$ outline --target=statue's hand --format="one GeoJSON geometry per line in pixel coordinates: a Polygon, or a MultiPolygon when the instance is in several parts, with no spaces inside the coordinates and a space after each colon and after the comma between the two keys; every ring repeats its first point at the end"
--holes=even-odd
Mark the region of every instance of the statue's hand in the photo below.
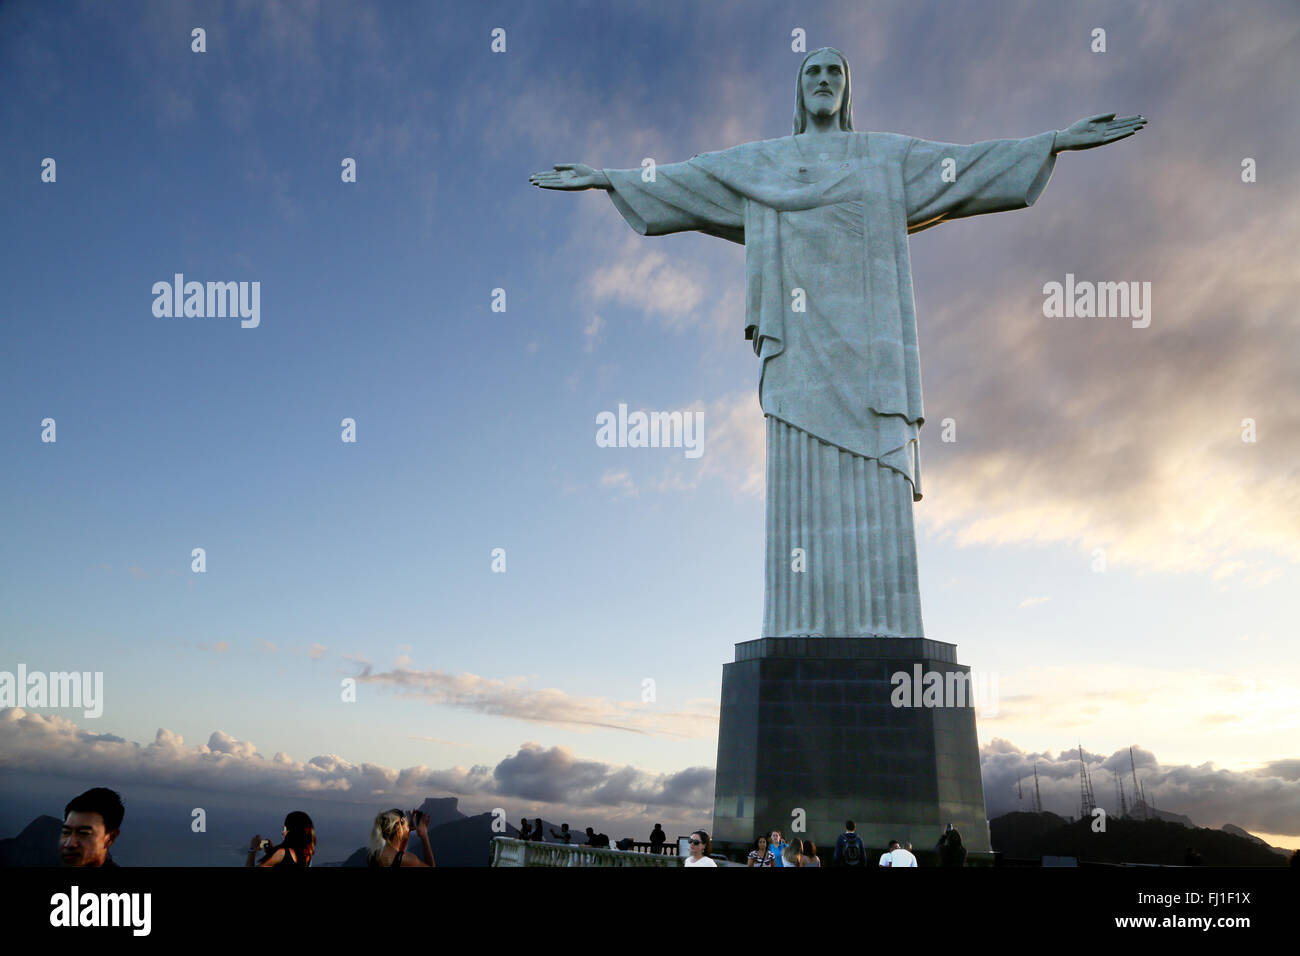
{"type": "Polygon", "coordinates": [[[542,188],[566,190],[583,190],[593,188],[609,188],[609,179],[600,171],[579,162],[569,164],[556,164],[553,171],[544,171],[530,175],[529,182],[542,188]]]}
{"type": "Polygon", "coordinates": [[[1096,115],[1079,120],[1066,129],[1057,132],[1054,151],[1077,150],[1088,149],[1107,144],[1133,135],[1144,127],[1147,122],[1146,118],[1137,114],[1116,119],[1115,113],[1096,115]]]}

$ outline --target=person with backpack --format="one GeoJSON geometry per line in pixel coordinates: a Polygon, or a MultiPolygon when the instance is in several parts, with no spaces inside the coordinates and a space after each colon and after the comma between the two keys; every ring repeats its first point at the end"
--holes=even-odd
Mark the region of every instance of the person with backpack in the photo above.
{"type": "Polygon", "coordinates": [[[862,842],[860,837],[856,834],[854,821],[850,819],[845,822],[845,832],[841,834],[837,840],[833,860],[833,866],[866,867],[866,849],[862,842]]]}

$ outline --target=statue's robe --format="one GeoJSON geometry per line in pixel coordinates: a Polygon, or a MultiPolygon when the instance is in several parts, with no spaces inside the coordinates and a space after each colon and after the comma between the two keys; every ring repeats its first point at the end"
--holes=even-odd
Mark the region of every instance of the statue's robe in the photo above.
{"type": "Polygon", "coordinates": [[[746,245],[748,283],[746,333],[761,361],[759,401],[767,418],[767,526],[764,636],[923,636],[911,505],[921,497],[918,431],[924,417],[907,235],[948,220],[1030,206],[1045,187],[1054,165],[1054,131],[1021,140],[997,140],[963,146],[874,131],[831,137],[799,136],[750,143],[655,168],[653,181],[641,169],[607,170],[614,205],[638,234],[659,235],[695,230],[746,245]]]}

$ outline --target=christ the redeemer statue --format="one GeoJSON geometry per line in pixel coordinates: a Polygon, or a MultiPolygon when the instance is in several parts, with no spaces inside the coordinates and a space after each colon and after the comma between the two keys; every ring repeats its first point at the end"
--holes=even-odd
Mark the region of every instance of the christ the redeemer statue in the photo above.
{"type": "Polygon", "coordinates": [[[746,245],[748,295],[746,332],[761,362],[759,394],[767,425],[766,581],[763,637],[923,637],[912,504],[922,497],[917,433],[924,420],[907,235],[948,220],[1029,207],[1046,186],[1058,152],[1097,147],[1133,135],[1147,123],[1142,116],[1097,115],[1033,137],[957,145],[853,129],[849,65],[841,51],[824,47],[804,57],[797,79],[793,136],[744,144],[653,169],[599,170],[573,162],[529,177],[536,186],[560,190],[606,189],[619,212],[639,234],[650,236],[694,230],[746,245]]]}

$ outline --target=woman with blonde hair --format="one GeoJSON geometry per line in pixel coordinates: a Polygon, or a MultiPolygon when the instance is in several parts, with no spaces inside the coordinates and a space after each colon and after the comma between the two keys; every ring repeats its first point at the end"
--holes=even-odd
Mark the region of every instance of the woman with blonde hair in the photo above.
{"type": "Polygon", "coordinates": [[[793,837],[791,837],[783,852],[782,867],[799,867],[805,865],[803,853],[803,844],[801,840],[793,837]]]}
{"type": "Polygon", "coordinates": [[[436,865],[428,835],[428,817],[418,811],[412,811],[410,816],[416,820],[416,831],[422,843],[426,862],[406,852],[411,830],[407,813],[395,808],[379,813],[375,818],[369,841],[368,865],[372,867],[423,867],[436,865]]]}

